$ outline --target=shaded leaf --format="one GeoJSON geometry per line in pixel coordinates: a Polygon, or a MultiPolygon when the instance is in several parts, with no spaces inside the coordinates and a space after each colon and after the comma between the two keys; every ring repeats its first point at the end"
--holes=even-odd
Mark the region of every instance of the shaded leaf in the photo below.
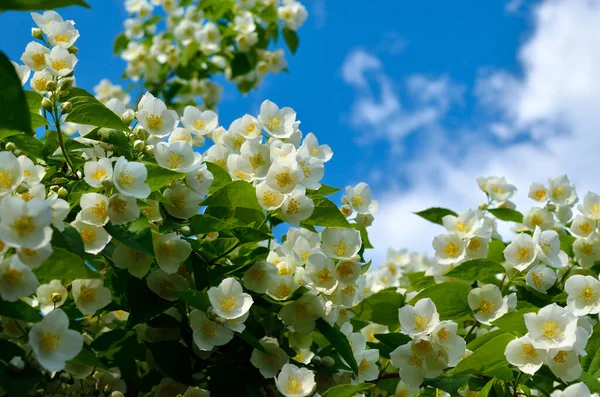
{"type": "Polygon", "coordinates": [[[92,270],[81,257],[68,250],[61,248],[53,247],[53,251],[50,257],[43,261],[40,267],[33,270],[40,284],[47,283],[55,279],[59,280],[65,285],[70,283],[76,279],[95,279],[102,278],[100,272],[92,270]]]}
{"type": "Polygon", "coordinates": [[[523,223],[523,215],[519,212],[515,210],[508,208],[495,208],[487,210],[497,218],[504,221],[509,221],[519,223],[523,223]]]}
{"type": "MultiPolygon", "coordinates": [[[[0,52],[0,128],[25,132],[29,134],[33,133],[29,108],[20,80],[14,67],[4,53],[0,52]]],[[[14,0],[8,0],[4,0],[0,7],[0,9],[10,9],[14,0]],[[8,1],[9,5],[4,3],[8,1]]],[[[15,7],[20,3],[14,2],[15,7]]]]}
{"type": "Polygon", "coordinates": [[[336,350],[337,352],[346,362],[355,373],[358,373],[358,366],[347,338],[340,330],[332,326],[320,317],[316,322],[316,328],[329,342],[336,350]]]}
{"type": "Polygon", "coordinates": [[[449,271],[445,276],[472,281],[481,281],[493,277],[501,273],[505,273],[505,269],[500,263],[487,259],[474,259],[462,263],[457,267],[449,271]]]}
{"type": "Polygon", "coordinates": [[[458,216],[454,211],[444,208],[437,207],[433,207],[416,213],[415,214],[431,222],[436,224],[443,225],[442,220],[443,216],[449,215],[458,216]]]}
{"type": "Polygon", "coordinates": [[[472,288],[468,284],[461,282],[448,281],[428,287],[422,291],[415,297],[411,300],[410,304],[414,304],[421,299],[426,298],[430,298],[435,304],[441,319],[444,320],[451,319],[456,321],[465,316],[470,316],[472,312],[468,304],[467,297],[472,288]]]}

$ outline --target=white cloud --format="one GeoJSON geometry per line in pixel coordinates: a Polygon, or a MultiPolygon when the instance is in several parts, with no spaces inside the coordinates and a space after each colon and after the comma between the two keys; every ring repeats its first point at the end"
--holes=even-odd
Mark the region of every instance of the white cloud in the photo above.
{"type": "MultiPolygon", "coordinates": [[[[522,209],[527,209],[534,203],[526,199],[529,184],[535,181],[545,182],[547,178],[567,173],[578,188],[581,197],[588,190],[600,191],[597,168],[595,162],[600,144],[600,110],[600,80],[597,75],[600,68],[600,2],[588,0],[547,0],[534,9],[534,31],[517,55],[523,70],[518,77],[504,71],[488,72],[479,81],[475,91],[485,108],[497,110],[499,116],[458,135],[437,134],[438,142],[434,147],[418,148],[420,154],[403,167],[403,174],[408,182],[407,187],[394,189],[383,193],[380,198],[380,210],[371,231],[373,241],[377,248],[372,255],[377,262],[383,259],[388,246],[430,251],[430,241],[442,229],[410,213],[432,206],[443,206],[459,211],[476,206],[484,197],[477,189],[475,178],[481,175],[504,175],[520,189],[516,201],[522,209]],[[507,142],[500,146],[491,138],[490,129],[504,137],[507,142]],[[528,139],[514,140],[517,133],[528,139]],[[459,148],[458,155],[447,148],[459,148]]],[[[445,116],[443,111],[437,120],[445,116]]]]}

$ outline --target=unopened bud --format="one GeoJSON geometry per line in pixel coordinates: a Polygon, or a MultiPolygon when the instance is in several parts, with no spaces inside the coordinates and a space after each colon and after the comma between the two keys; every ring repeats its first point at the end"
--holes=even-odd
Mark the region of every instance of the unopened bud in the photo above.
{"type": "Polygon", "coordinates": [[[36,28],[32,28],[31,30],[31,34],[33,38],[38,39],[43,39],[43,34],[41,30],[42,29],[36,28]]]}
{"type": "Polygon", "coordinates": [[[66,89],[62,89],[58,94],[59,98],[65,98],[69,95],[69,91],[66,89]]]}
{"type": "Polygon", "coordinates": [[[102,181],[102,185],[105,189],[109,189],[113,187],[114,185],[112,179],[106,179],[102,181]]]}
{"type": "Polygon", "coordinates": [[[327,368],[330,368],[334,366],[335,364],[335,362],[333,358],[329,356],[326,356],[322,358],[322,365],[327,368]]]}
{"type": "Polygon", "coordinates": [[[68,195],[68,191],[64,187],[60,187],[57,193],[58,193],[59,197],[64,198],[66,198],[68,195]]]}
{"type": "Polygon", "coordinates": [[[139,151],[143,151],[145,147],[145,145],[144,141],[140,140],[136,140],[134,143],[133,148],[134,146],[134,150],[139,151]]]}
{"type": "Polygon", "coordinates": [[[134,118],[134,112],[130,109],[129,109],[123,113],[121,117],[125,124],[129,125],[133,120],[134,118]]]}
{"type": "Polygon", "coordinates": [[[14,151],[16,148],[15,144],[12,142],[8,142],[5,147],[6,151],[14,151]]]}
{"type": "Polygon", "coordinates": [[[52,302],[55,303],[61,302],[62,298],[61,294],[57,292],[53,292],[50,297],[52,302]]]}
{"type": "Polygon", "coordinates": [[[191,230],[189,226],[183,226],[180,231],[182,235],[187,236],[189,236],[191,234],[191,230]]]}
{"type": "Polygon", "coordinates": [[[46,393],[44,389],[37,389],[35,393],[36,396],[39,397],[45,397],[46,395],[46,393]]]}
{"type": "Polygon", "coordinates": [[[372,214],[358,214],[356,218],[357,223],[362,226],[367,227],[371,226],[373,224],[374,218],[372,214]]]}
{"type": "Polygon", "coordinates": [[[154,154],[154,146],[150,145],[147,145],[144,150],[144,152],[148,155],[153,156],[154,154]]]}
{"type": "Polygon", "coordinates": [[[343,196],[341,200],[342,204],[348,205],[349,204],[349,200],[348,200],[347,196],[343,196]]]}
{"type": "Polygon", "coordinates": [[[65,79],[61,79],[59,82],[60,87],[62,91],[65,91],[69,89],[74,86],[74,78],[67,78],[65,79]]]}
{"type": "Polygon", "coordinates": [[[107,394],[111,393],[112,391],[112,386],[110,384],[106,384],[103,389],[104,393],[107,394]]]}
{"type": "Polygon", "coordinates": [[[65,383],[63,383],[60,387],[61,392],[63,393],[67,393],[69,389],[69,385],[65,383]]]}
{"type": "Polygon", "coordinates": [[[57,86],[55,81],[51,80],[45,84],[45,89],[48,91],[52,91],[56,90],[57,86]]]}
{"type": "Polygon", "coordinates": [[[149,134],[147,130],[141,127],[138,127],[136,131],[136,134],[139,139],[145,141],[149,136],[149,134]]]}
{"type": "Polygon", "coordinates": [[[314,356],[310,361],[313,366],[317,367],[321,366],[322,362],[322,361],[321,357],[317,356],[314,356]]]}
{"type": "Polygon", "coordinates": [[[76,174],[78,179],[82,179],[83,177],[83,175],[81,171],[79,169],[77,172],[76,170],[76,174]]]}
{"type": "Polygon", "coordinates": [[[48,98],[44,97],[41,102],[42,107],[47,110],[51,110],[53,106],[53,103],[48,98]]]}
{"type": "Polygon", "coordinates": [[[72,103],[67,101],[68,102],[63,102],[61,105],[61,112],[64,113],[69,113],[72,109],[72,103]]]}
{"type": "Polygon", "coordinates": [[[479,204],[478,208],[481,210],[487,210],[488,208],[488,204],[486,203],[483,203],[479,204]]]}
{"type": "Polygon", "coordinates": [[[25,367],[25,363],[21,356],[14,356],[9,362],[8,367],[9,365],[9,370],[16,372],[18,372],[22,371],[25,367]]]}
{"type": "Polygon", "coordinates": [[[50,191],[57,193],[59,189],[59,186],[57,185],[53,185],[50,187],[50,191]]]}
{"type": "Polygon", "coordinates": [[[556,205],[552,203],[548,203],[550,204],[547,204],[546,209],[551,212],[555,212],[557,209],[556,205]]]}
{"type": "Polygon", "coordinates": [[[59,379],[63,382],[67,384],[73,384],[74,381],[72,375],[67,372],[63,372],[59,375],[59,379]]]}
{"type": "Polygon", "coordinates": [[[75,46],[72,46],[68,48],[68,52],[74,55],[77,55],[79,48],[75,46]]]}
{"type": "Polygon", "coordinates": [[[227,321],[227,320],[221,317],[216,317],[215,320],[215,322],[222,325],[226,323],[227,321]]]}
{"type": "Polygon", "coordinates": [[[347,217],[351,215],[352,213],[352,208],[348,205],[342,205],[340,208],[340,210],[345,217],[347,217]]]}

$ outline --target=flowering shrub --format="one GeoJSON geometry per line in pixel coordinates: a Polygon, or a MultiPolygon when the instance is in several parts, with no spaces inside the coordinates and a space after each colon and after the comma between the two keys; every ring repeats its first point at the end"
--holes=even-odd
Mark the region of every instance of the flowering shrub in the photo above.
{"type": "MultiPolygon", "coordinates": [[[[371,247],[367,232],[378,206],[365,182],[347,187],[339,208],[329,197],[340,190],[320,183],[333,152],[312,134],[302,134],[295,111],[264,100],[256,115],[244,115],[223,128],[204,95],[204,108],[188,103],[197,96],[169,96],[174,83],[184,86],[191,81],[182,75],[172,81],[161,75],[153,82],[150,65],[179,48],[158,51],[144,36],[152,25],[129,21],[127,36],[140,42],[139,54],[152,55],[138,75],[151,88],[129,109],[129,93],[103,82],[96,89],[97,98],[75,84],[78,30],[56,12],[33,13],[35,40],[25,46],[20,65],[0,54],[0,141],[0,364],[0,396],[282,396],[286,397],[429,396],[589,396],[600,391],[600,357],[596,316],[600,311],[600,284],[598,280],[600,196],[589,191],[579,204],[577,192],[566,176],[532,184],[529,195],[538,205],[522,215],[511,201],[517,189],[498,176],[476,180],[488,200],[477,208],[457,214],[445,208],[430,208],[417,214],[445,229],[432,243],[435,257],[390,249],[387,262],[372,270],[364,252],[371,247]],[[514,227],[517,235],[505,243],[498,231],[498,220],[514,227]]],[[[231,29],[221,17],[240,27],[248,13],[276,9],[277,3],[200,1],[209,20],[223,6],[218,32],[231,29]]],[[[185,13],[166,0],[162,3],[174,32],[195,21],[200,9],[188,4],[185,13]]],[[[210,41],[202,27],[192,45],[201,57],[214,54],[206,46],[228,47],[226,38],[210,41]]],[[[290,30],[301,22],[299,3],[286,1],[278,10],[290,30]]],[[[131,0],[126,5],[143,19],[148,18],[149,3],[131,0]]],[[[10,1],[25,8],[42,7],[42,3],[10,1]]],[[[83,1],[56,0],[61,5],[83,1]]]]}

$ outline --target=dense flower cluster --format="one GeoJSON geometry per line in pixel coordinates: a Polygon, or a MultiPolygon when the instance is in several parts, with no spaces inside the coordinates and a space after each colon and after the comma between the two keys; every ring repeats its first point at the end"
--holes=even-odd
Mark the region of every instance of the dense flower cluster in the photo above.
{"type": "Polygon", "coordinates": [[[308,16],[306,8],[295,0],[263,0],[217,1],[205,0],[198,2],[171,0],[127,0],[124,5],[131,16],[124,22],[125,32],[116,40],[116,49],[127,63],[125,75],[134,81],[143,80],[147,88],[167,93],[169,105],[175,104],[172,97],[176,94],[178,104],[193,103],[201,97],[205,107],[214,108],[221,98],[222,86],[208,78],[212,75],[223,74],[245,92],[258,85],[268,73],[278,73],[287,68],[283,49],[272,50],[269,44],[277,41],[280,29],[290,49],[295,52],[298,40],[296,33],[308,16]]]}

